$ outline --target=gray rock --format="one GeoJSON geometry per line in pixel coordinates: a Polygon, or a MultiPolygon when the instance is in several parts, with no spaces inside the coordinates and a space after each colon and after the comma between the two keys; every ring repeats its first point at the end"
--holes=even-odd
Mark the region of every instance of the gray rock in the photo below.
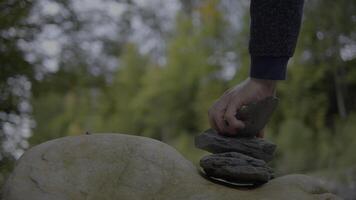
{"type": "Polygon", "coordinates": [[[248,104],[248,105],[242,107],[241,109],[237,111],[236,118],[240,119],[240,120],[244,121],[245,125],[245,127],[237,132],[237,135],[243,137],[253,137],[257,135],[265,126],[268,122],[272,114],[276,108],[278,104],[278,98],[270,96],[260,101],[248,104]]]}
{"type": "Polygon", "coordinates": [[[273,179],[264,185],[253,190],[240,189],[225,187],[208,181],[199,175],[195,166],[171,147],[159,141],[142,137],[117,134],[93,134],[89,135],[73,136],[50,141],[34,147],[27,151],[18,161],[14,170],[3,188],[3,200],[137,200],[147,199],[162,200],[275,200],[327,200],[339,199],[334,195],[330,194],[318,180],[304,175],[289,175],[273,179]]]}
{"type": "Polygon", "coordinates": [[[195,147],[214,153],[236,152],[240,153],[259,159],[269,162],[273,157],[276,147],[276,145],[264,139],[258,138],[245,138],[229,137],[218,134],[215,130],[210,129],[199,135],[195,137],[195,147]]]}
{"type": "Polygon", "coordinates": [[[242,154],[234,152],[230,152],[228,153],[214,154],[203,157],[200,161],[200,165],[208,176],[225,180],[230,182],[237,183],[247,183],[255,185],[259,185],[268,182],[273,176],[273,172],[271,168],[267,166],[265,161],[253,158],[249,156],[242,154]]]}

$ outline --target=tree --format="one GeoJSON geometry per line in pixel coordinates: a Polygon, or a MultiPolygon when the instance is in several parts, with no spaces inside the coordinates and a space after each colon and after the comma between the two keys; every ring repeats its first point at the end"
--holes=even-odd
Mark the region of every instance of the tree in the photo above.
{"type": "Polygon", "coordinates": [[[31,135],[27,130],[31,128],[31,107],[29,102],[31,95],[31,82],[33,75],[33,68],[27,61],[18,44],[23,40],[29,39],[33,36],[35,29],[25,20],[32,6],[30,1],[20,1],[1,1],[0,4],[0,185],[2,185],[3,180],[7,173],[11,170],[14,159],[18,157],[28,145],[26,139],[31,135]]]}
{"type": "Polygon", "coordinates": [[[344,152],[344,146],[353,147],[352,132],[356,132],[356,126],[351,125],[355,119],[355,94],[349,91],[355,91],[355,79],[349,77],[355,77],[355,55],[350,54],[346,56],[344,52],[349,51],[355,38],[355,27],[352,18],[356,4],[352,1],[324,1],[315,0],[307,2],[305,9],[305,16],[296,53],[289,66],[288,80],[279,87],[281,103],[272,123],[270,131],[276,138],[280,147],[280,160],[276,166],[283,166],[283,171],[310,170],[345,165],[349,165],[355,162],[352,155],[344,152]],[[331,13],[329,8],[334,8],[331,13]]]}

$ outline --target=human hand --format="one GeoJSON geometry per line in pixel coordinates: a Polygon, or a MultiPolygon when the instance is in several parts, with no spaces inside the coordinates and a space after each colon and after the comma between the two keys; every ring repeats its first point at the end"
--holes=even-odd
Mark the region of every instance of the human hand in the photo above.
{"type": "MultiPolygon", "coordinates": [[[[245,125],[244,122],[236,118],[236,112],[244,105],[254,102],[259,101],[267,97],[275,95],[275,90],[277,81],[273,80],[267,80],[261,79],[249,78],[225,92],[211,107],[208,114],[211,127],[221,134],[234,135],[238,134],[238,130],[242,129],[245,125]]],[[[258,135],[259,137],[263,137],[263,129],[258,135]]]]}

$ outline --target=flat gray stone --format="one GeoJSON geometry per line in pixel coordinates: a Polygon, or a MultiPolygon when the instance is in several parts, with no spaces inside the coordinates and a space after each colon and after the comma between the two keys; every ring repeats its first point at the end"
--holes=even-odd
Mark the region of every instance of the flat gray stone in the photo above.
{"type": "Polygon", "coordinates": [[[235,152],[242,153],[249,156],[266,161],[267,162],[271,161],[276,148],[276,145],[264,139],[258,138],[245,138],[229,137],[218,134],[214,129],[209,129],[202,134],[195,137],[195,145],[196,147],[207,151],[212,153],[216,153],[235,152]]]}
{"type": "Polygon", "coordinates": [[[278,104],[278,98],[272,96],[264,99],[260,101],[251,103],[247,105],[242,107],[241,109],[237,111],[236,118],[240,119],[240,120],[244,121],[245,125],[245,127],[237,132],[236,134],[241,137],[253,137],[257,135],[265,126],[268,122],[271,116],[276,108],[278,104]]]}
{"type": "Polygon", "coordinates": [[[225,180],[230,182],[239,183],[248,183],[256,185],[262,184],[268,182],[273,176],[273,172],[271,168],[267,166],[263,160],[256,159],[245,155],[240,153],[232,152],[228,152],[230,153],[214,154],[203,157],[200,161],[200,165],[208,176],[225,180]]]}

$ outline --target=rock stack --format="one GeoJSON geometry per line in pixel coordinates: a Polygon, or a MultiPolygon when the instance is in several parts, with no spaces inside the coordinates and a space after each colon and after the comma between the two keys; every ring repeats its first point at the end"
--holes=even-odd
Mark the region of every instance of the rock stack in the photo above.
{"type": "Polygon", "coordinates": [[[213,154],[203,157],[200,161],[200,165],[207,178],[220,182],[236,185],[259,185],[267,182],[274,177],[272,168],[268,167],[267,163],[272,160],[276,147],[276,145],[264,139],[255,137],[259,131],[263,129],[278,103],[278,99],[274,97],[269,97],[261,101],[247,105],[238,111],[236,117],[244,121],[245,123],[245,128],[237,133],[235,137],[227,136],[220,134],[211,128],[195,138],[195,143],[196,147],[207,151],[213,154]]]}

